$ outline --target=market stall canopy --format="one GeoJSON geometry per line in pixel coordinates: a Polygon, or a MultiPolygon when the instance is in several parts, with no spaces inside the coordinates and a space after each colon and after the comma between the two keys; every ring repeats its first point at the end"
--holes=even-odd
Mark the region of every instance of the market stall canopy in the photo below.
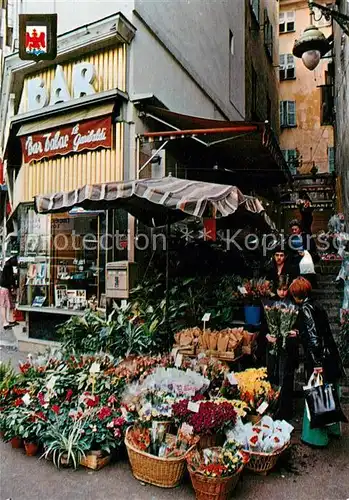
{"type": "Polygon", "coordinates": [[[259,215],[265,220],[266,216],[263,206],[257,198],[246,196],[235,186],[215,184],[198,181],[193,181],[170,176],[158,179],[145,179],[122,182],[114,182],[99,184],[87,185],[72,191],[35,196],[35,208],[38,214],[56,213],[69,211],[74,207],[81,207],[87,210],[99,209],[122,208],[144,223],[150,226],[160,226],[165,224],[169,215],[172,222],[183,219],[188,216],[221,218],[230,216],[238,211],[259,215]]]}
{"type": "Polygon", "coordinates": [[[222,165],[231,172],[238,173],[255,186],[262,185],[275,186],[292,182],[292,177],[279,145],[278,141],[271,127],[269,122],[224,121],[180,114],[160,107],[145,104],[140,101],[140,116],[147,120],[151,120],[155,130],[143,133],[139,136],[143,142],[152,141],[160,142],[165,141],[175,142],[176,139],[187,140],[194,140],[202,145],[207,156],[210,152],[221,159],[222,165]]]}

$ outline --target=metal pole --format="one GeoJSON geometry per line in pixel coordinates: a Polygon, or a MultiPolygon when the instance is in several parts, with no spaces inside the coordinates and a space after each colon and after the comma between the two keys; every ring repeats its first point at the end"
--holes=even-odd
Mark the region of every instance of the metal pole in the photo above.
{"type": "Polygon", "coordinates": [[[165,305],[165,320],[166,328],[168,339],[167,338],[168,343],[168,347],[170,350],[172,343],[172,334],[171,327],[169,319],[169,306],[170,302],[169,287],[169,256],[170,234],[170,219],[168,213],[167,217],[166,232],[166,272],[165,276],[166,278],[165,305]]]}

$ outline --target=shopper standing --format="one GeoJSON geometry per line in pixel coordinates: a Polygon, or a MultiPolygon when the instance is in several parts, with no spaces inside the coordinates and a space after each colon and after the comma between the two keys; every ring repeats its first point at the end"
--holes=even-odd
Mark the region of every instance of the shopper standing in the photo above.
{"type": "MultiPolygon", "coordinates": [[[[338,382],[343,373],[340,357],[337,347],[332,334],[327,314],[323,308],[311,298],[312,287],[309,281],[301,277],[292,282],[289,289],[290,294],[299,308],[299,313],[297,323],[297,327],[299,331],[299,338],[303,346],[305,354],[305,368],[308,379],[312,373],[319,373],[323,374],[325,382],[334,383],[338,391],[339,389],[338,382]]],[[[311,429],[309,419],[306,411],[304,411],[302,436],[301,437],[302,441],[310,445],[323,447],[329,443],[329,435],[340,436],[340,423],[336,424],[320,429],[311,429]]]]}
{"type": "Polygon", "coordinates": [[[17,265],[17,257],[10,257],[6,262],[2,270],[0,280],[0,301],[1,319],[4,329],[8,329],[17,324],[13,318],[13,313],[14,305],[12,295],[15,289],[15,278],[14,274],[13,267],[17,265]]]}

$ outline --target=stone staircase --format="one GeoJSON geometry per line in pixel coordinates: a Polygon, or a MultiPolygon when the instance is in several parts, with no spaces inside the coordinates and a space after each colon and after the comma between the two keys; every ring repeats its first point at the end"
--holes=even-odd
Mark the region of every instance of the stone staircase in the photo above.
{"type": "Polygon", "coordinates": [[[314,297],[324,308],[327,312],[333,333],[335,337],[335,339],[338,334],[340,326],[340,311],[343,295],[343,291],[335,281],[337,276],[336,274],[322,274],[318,273],[317,276],[318,286],[313,292],[314,297]]]}

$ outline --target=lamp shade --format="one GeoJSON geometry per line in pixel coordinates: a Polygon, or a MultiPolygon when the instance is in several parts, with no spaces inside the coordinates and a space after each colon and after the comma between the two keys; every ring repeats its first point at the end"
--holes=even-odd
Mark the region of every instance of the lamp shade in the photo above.
{"type": "MultiPolygon", "coordinates": [[[[330,44],[323,33],[322,33],[316,26],[312,25],[306,28],[299,39],[295,41],[293,49],[293,55],[299,58],[302,58],[303,54],[309,52],[315,51],[320,53],[320,57],[323,57],[330,49],[330,44]]],[[[317,55],[318,54],[309,54],[308,60],[310,66],[310,59],[314,65],[317,55]]]]}
{"type": "Polygon", "coordinates": [[[321,59],[321,53],[317,50],[311,50],[303,53],[302,58],[302,60],[306,68],[312,71],[313,70],[317,67],[321,59]]]}

